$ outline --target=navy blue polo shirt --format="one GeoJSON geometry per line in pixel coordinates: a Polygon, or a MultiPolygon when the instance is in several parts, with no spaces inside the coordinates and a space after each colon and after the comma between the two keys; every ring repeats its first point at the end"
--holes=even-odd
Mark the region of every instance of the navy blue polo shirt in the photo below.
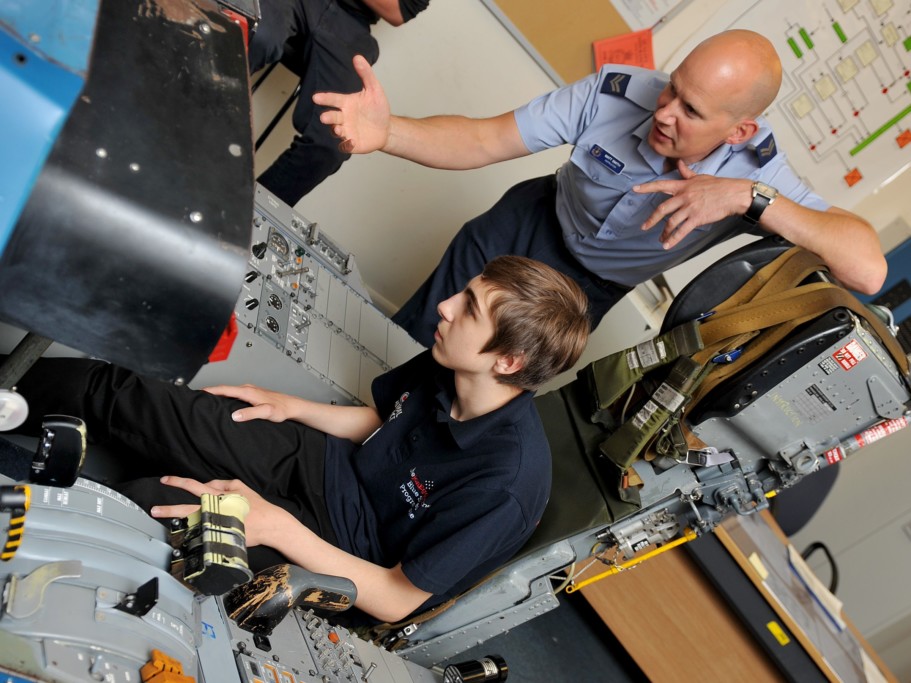
{"type": "Polygon", "coordinates": [[[419,588],[444,599],[459,593],[507,561],[526,541],[542,516],[551,486],[550,450],[530,392],[525,392],[498,410],[470,420],[458,421],[449,417],[455,393],[453,373],[437,364],[428,350],[373,381],[372,391],[379,413],[387,417],[385,423],[362,446],[330,436],[327,440],[325,487],[327,505],[341,549],[388,568],[401,561],[404,574],[419,588]]]}

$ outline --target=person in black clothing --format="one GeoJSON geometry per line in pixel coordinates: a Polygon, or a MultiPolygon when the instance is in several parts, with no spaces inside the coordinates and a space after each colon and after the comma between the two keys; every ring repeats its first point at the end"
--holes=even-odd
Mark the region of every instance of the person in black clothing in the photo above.
{"type": "Polygon", "coordinates": [[[287,560],[314,572],[346,576],[358,587],[355,606],[376,619],[393,622],[459,594],[509,559],[525,543],[540,519],[550,492],[550,450],[532,398],[534,389],[576,362],[588,338],[588,301],[577,284],[550,267],[522,256],[497,257],[461,292],[439,304],[440,319],[433,347],[373,381],[375,407],[327,405],[251,386],[217,386],[201,392],[146,378],[100,361],[66,358],[40,359],[17,385],[32,413],[22,431],[38,431],[41,415],[53,412],[82,417],[92,439],[113,445],[132,470],[115,487],[159,519],[185,516],[197,508],[199,494],[234,492],[245,496],[252,507],[245,523],[251,569],[258,570],[287,560]]]}
{"type": "Polygon", "coordinates": [[[293,113],[293,125],[297,132],[291,144],[258,179],[259,183],[291,207],[336,170],[351,156],[338,150],[338,142],[319,120],[321,109],[310,100],[313,93],[323,90],[351,93],[362,89],[361,81],[352,64],[353,57],[359,53],[372,64],[378,59],[379,49],[369,30],[381,18],[396,27],[412,19],[429,4],[429,0],[260,0],[262,17],[250,41],[249,64],[251,74],[283,58],[286,48],[293,50],[298,73],[302,80],[302,88],[293,113]]]}

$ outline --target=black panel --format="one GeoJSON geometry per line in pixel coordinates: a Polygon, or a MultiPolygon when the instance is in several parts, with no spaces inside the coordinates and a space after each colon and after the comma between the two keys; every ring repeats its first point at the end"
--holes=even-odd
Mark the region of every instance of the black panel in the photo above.
{"type": "Polygon", "coordinates": [[[816,357],[822,350],[848,335],[853,330],[853,319],[845,309],[838,308],[798,328],[785,339],[746,369],[721,383],[711,391],[695,406],[687,417],[687,421],[693,426],[713,417],[732,417],[745,409],[754,401],[795,373],[816,357]]]}
{"type": "Polygon", "coordinates": [[[87,85],[55,144],[0,263],[0,317],[29,330],[148,375],[171,379],[192,377],[208,355],[228,321],[239,293],[248,246],[253,203],[252,143],[247,67],[241,30],[206,0],[176,2],[101,0],[87,85]]]}
{"type": "Polygon", "coordinates": [[[828,680],[823,673],[770,606],[763,596],[713,533],[705,535],[684,546],[703,571],[782,673],[783,679],[795,683],[823,683],[828,680]],[[769,631],[767,623],[776,621],[788,637],[790,642],[783,646],[769,631]]]}

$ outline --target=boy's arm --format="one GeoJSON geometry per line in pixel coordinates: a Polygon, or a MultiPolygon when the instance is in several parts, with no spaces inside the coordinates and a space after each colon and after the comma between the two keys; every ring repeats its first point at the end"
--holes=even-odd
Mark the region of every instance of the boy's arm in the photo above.
{"type": "MultiPolygon", "coordinates": [[[[204,484],[191,479],[170,476],[162,478],[162,483],[183,489],[197,496],[203,493],[221,494],[230,492],[243,495],[250,504],[250,511],[245,521],[247,546],[265,545],[279,551],[291,562],[312,572],[347,577],[355,583],[358,593],[355,604],[359,609],[382,621],[395,622],[405,618],[432,595],[416,587],[403,573],[400,565],[390,568],[385,568],[354,556],[324,541],[285,510],[268,502],[239,480],[216,480],[204,484]]],[[[199,507],[194,505],[174,505],[152,507],[151,516],[158,518],[186,516],[199,507]]]]}
{"type": "Polygon", "coordinates": [[[249,403],[250,407],[237,410],[231,415],[235,422],[242,422],[257,419],[263,419],[275,422],[293,420],[336,437],[348,439],[357,443],[363,443],[383,422],[375,408],[367,406],[340,406],[321,403],[264,389],[251,385],[233,386],[221,385],[203,389],[211,394],[233,398],[249,403]]]}

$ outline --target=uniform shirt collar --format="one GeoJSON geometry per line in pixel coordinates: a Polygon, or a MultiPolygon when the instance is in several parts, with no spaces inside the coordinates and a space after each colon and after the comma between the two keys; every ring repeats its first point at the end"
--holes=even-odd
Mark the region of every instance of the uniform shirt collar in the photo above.
{"type": "Polygon", "coordinates": [[[469,420],[461,421],[453,419],[450,415],[455,394],[454,377],[451,371],[445,370],[437,376],[438,390],[435,399],[437,404],[436,421],[446,424],[457,446],[463,451],[475,445],[480,438],[494,429],[518,422],[527,412],[534,395],[532,391],[524,391],[501,408],[469,420]]]}
{"type": "Polygon", "coordinates": [[[640,140],[639,144],[637,149],[642,157],[656,175],[663,175],[664,169],[665,158],[657,153],[648,143],[648,136],[652,126],[653,118],[651,114],[633,131],[632,135],[640,140]]]}
{"type": "MultiPolygon", "coordinates": [[[[701,174],[717,175],[726,162],[735,154],[747,148],[754,149],[772,133],[771,128],[767,120],[763,117],[756,117],[759,128],[756,134],[746,141],[733,145],[725,143],[716,148],[705,158],[691,166],[692,170],[701,174]]],[[[645,120],[633,131],[632,135],[640,140],[638,151],[657,175],[663,175],[665,158],[654,151],[648,143],[647,139],[652,123],[652,116],[645,120]]]]}
{"type": "Polygon", "coordinates": [[[759,125],[757,132],[749,139],[735,145],[725,143],[721,145],[705,158],[691,167],[695,172],[703,174],[718,175],[719,171],[732,156],[746,149],[754,149],[771,134],[771,129],[766,119],[758,116],[756,120],[759,125]]]}

